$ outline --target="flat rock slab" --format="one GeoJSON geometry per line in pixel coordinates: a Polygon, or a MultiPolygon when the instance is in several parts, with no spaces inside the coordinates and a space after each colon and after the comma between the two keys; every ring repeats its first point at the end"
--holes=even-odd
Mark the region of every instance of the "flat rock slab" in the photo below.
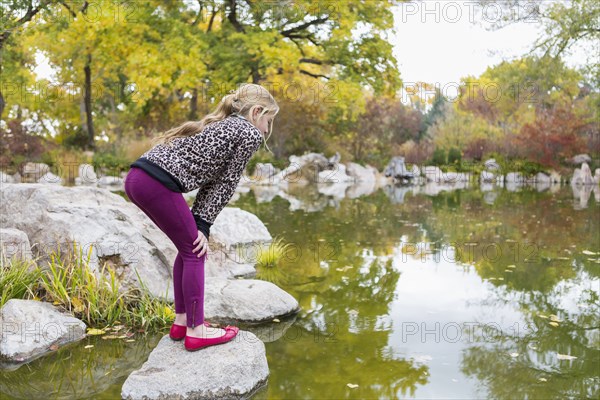
{"type": "Polygon", "coordinates": [[[160,341],[141,368],[131,373],[123,385],[121,393],[122,398],[127,400],[174,399],[228,399],[247,398],[267,383],[269,372],[264,343],[251,332],[240,330],[235,338],[229,342],[204,348],[193,352],[185,350],[183,343],[172,341],[167,334],[160,341]]]}
{"type": "Polygon", "coordinates": [[[7,301],[0,310],[0,324],[2,328],[0,332],[0,360],[5,368],[4,364],[28,362],[51,351],[56,350],[61,346],[81,339],[86,336],[86,323],[68,314],[60,312],[52,304],[33,300],[12,299],[7,301]]]}
{"type": "Polygon", "coordinates": [[[274,284],[266,281],[253,279],[238,279],[210,278],[205,286],[205,318],[211,322],[226,323],[246,322],[255,323],[270,321],[274,318],[287,316],[296,313],[300,310],[298,301],[291,295],[274,284]]]}

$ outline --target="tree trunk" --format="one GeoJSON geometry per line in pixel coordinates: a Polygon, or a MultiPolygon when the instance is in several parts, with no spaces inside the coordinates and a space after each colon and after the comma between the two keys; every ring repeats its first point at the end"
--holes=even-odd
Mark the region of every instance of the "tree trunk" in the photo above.
{"type": "Polygon", "coordinates": [[[189,120],[196,120],[198,116],[198,89],[194,88],[192,92],[192,96],[190,100],[190,107],[189,120]]]}
{"type": "Polygon", "coordinates": [[[89,150],[95,150],[94,136],[95,137],[93,125],[92,104],[91,94],[92,89],[91,84],[91,54],[88,54],[87,58],[87,62],[84,68],[85,76],[85,84],[84,103],[86,118],[86,130],[88,138],[88,142],[87,145],[89,150]]]}

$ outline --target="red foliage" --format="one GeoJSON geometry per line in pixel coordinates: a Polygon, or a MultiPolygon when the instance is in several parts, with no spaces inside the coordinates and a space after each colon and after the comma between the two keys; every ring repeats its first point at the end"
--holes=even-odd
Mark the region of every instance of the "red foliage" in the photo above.
{"type": "Polygon", "coordinates": [[[556,105],[549,108],[539,108],[536,113],[536,120],[532,123],[528,123],[523,126],[520,133],[517,137],[518,144],[524,156],[543,165],[556,167],[562,159],[570,157],[586,150],[586,139],[588,135],[597,135],[597,126],[575,114],[570,106],[556,105]]]}
{"type": "Polygon", "coordinates": [[[11,120],[7,122],[8,130],[0,129],[0,168],[4,170],[20,170],[20,165],[28,161],[38,161],[50,145],[44,138],[30,133],[21,124],[21,120],[11,120]]]}

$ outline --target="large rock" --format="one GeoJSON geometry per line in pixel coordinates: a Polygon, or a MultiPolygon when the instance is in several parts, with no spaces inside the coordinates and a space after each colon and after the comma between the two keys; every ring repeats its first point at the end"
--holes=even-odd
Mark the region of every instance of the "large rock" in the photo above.
{"type": "Polygon", "coordinates": [[[64,180],[60,177],[50,172],[48,172],[38,179],[37,183],[46,184],[62,185],[64,180]]]}
{"type": "Polygon", "coordinates": [[[323,170],[318,173],[318,178],[317,183],[341,183],[348,182],[352,183],[355,179],[346,173],[346,166],[343,164],[334,164],[332,169],[323,170]]]}
{"type": "Polygon", "coordinates": [[[405,158],[401,156],[394,156],[390,161],[384,170],[384,175],[387,177],[391,177],[397,180],[402,181],[413,179],[415,176],[412,171],[409,171],[406,167],[405,162],[405,158]]]}
{"type": "Polygon", "coordinates": [[[139,370],[132,372],[123,385],[121,393],[122,398],[128,400],[173,399],[225,399],[248,398],[267,383],[269,372],[264,343],[251,332],[240,330],[235,338],[229,342],[204,348],[195,352],[189,352],[179,343],[172,340],[166,334],[149,356],[148,360],[139,370]]]}
{"type": "Polygon", "coordinates": [[[75,183],[81,185],[92,185],[98,183],[98,179],[97,175],[94,170],[93,166],[90,164],[81,164],[78,168],[78,177],[75,178],[75,183]]]}
{"type": "Polygon", "coordinates": [[[356,182],[371,182],[375,181],[376,177],[372,169],[365,167],[353,162],[347,162],[346,165],[346,171],[349,176],[353,177],[356,182]]]}
{"type": "Polygon", "coordinates": [[[12,299],[7,301],[0,310],[0,336],[0,361],[7,363],[18,363],[30,361],[69,343],[80,340],[86,336],[86,326],[84,322],[68,314],[61,313],[51,304],[33,300],[12,299]]]}
{"type": "Polygon", "coordinates": [[[299,303],[295,298],[271,282],[251,279],[236,279],[210,278],[205,286],[205,296],[204,311],[205,319],[219,323],[231,323],[244,322],[257,323],[270,321],[274,318],[292,315],[300,311],[299,303]]]}
{"type": "Polygon", "coordinates": [[[485,168],[489,171],[496,171],[500,169],[500,166],[495,159],[491,158],[493,159],[488,159],[484,164],[485,168]]]}
{"type": "Polygon", "coordinates": [[[50,172],[50,168],[47,164],[43,163],[38,163],[28,162],[23,166],[22,173],[22,177],[23,181],[28,182],[38,182],[39,179],[47,173],[50,172]]]}
{"type": "Polygon", "coordinates": [[[169,239],[139,208],[122,197],[103,189],[87,186],[66,187],[62,186],[25,183],[27,184],[6,184],[0,194],[0,225],[6,228],[16,228],[26,233],[32,245],[34,257],[39,257],[42,265],[49,259],[50,252],[60,247],[62,252],[73,247],[73,239],[83,248],[84,256],[91,249],[90,267],[96,272],[106,262],[111,264],[123,282],[122,288],[139,285],[136,270],[152,294],[164,298],[168,288],[168,299],[173,300],[173,294],[171,273],[173,261],[177,254],[177,250],[169,239]]]}
{"type": "Polygon", "coordinates": [[[32,260],[32,255],[31,246],[26,233],[20,230],[12,228],[0,228],[0,254],[9,259],[13,257],[24,260],[32,260]]]}
{"type": "Polygon", "coordinates": [[[591,157],[587,154],[579,154],[568,160],[574,165],[579,165],[583,163],[587,163],[591,162],[591,157]]]}
{"type": "Polygon", "coordinates": [[[15,183],[15,179],[10,175],[2,171],[0,171],[0,184],[5,183],[15,183]]]}
{"type": "Polygon", "coordinates": [[[442,180],[442,175],[443,173],[439,167],[435,166],[425,166],[423,170],[423,174],[427,180],[427,181],[434,182],[441,182],[442,180]]]}
{"type": "Polygon", "coordinates": [[[495,176],[492,172],[486,171],[482,171],[480,177],[480,182],[485,183],[491,183],[496,182],[496,178],[495,176]]]}
{"type": "Polygon", "coordinates": [[[215,220],[211,230],[210,239],[215,242],[223,246],[228,251],[233,248],[259,245],[260,243],[271,242],[272,238],[264,223],[255,215],[236,207],[225,207],[219,214],[215,220]]]}
{"type": "Polygon", "coordinates": [[[595,182],[592,176],[590,168],[586,162],[582,162],[581,168],[575,168],[573,176],[571,182],[572,185],[593,185],[595,182]]]}

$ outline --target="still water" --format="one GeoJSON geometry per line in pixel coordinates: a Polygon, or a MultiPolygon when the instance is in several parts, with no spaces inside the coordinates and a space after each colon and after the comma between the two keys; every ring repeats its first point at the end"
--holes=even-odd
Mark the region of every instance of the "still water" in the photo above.
{"type": "MultiPolygon", "coordinates": [[[[292,245],[275,274],[259,270],[259,276],[272,281],[297,298],[303,310],[294,318],[254,329],[265,343],[270,373],[268,385],[253,397],[257,399],[380,399],[408,398],[505,399],[598,398],[600,391],[600,193],[574,193],[570,187],[540,192],[526,188],[512,193],[501,188],[487,193],[476,189],[444,191],[432,196],[389,187],[355,199],[325,196],[314,187],[302,187],[277,197],[267,189],[246,193],[230,205],[255,213],[267,226],[273,237],[280,237],[292,245]]],[[[0,398],[5,399],[88,398],[117,400],[128,373],[140,367],[164,333],[138,337],[134,343],[90,337],[12,371],[0,372],[0,398]]]]}

